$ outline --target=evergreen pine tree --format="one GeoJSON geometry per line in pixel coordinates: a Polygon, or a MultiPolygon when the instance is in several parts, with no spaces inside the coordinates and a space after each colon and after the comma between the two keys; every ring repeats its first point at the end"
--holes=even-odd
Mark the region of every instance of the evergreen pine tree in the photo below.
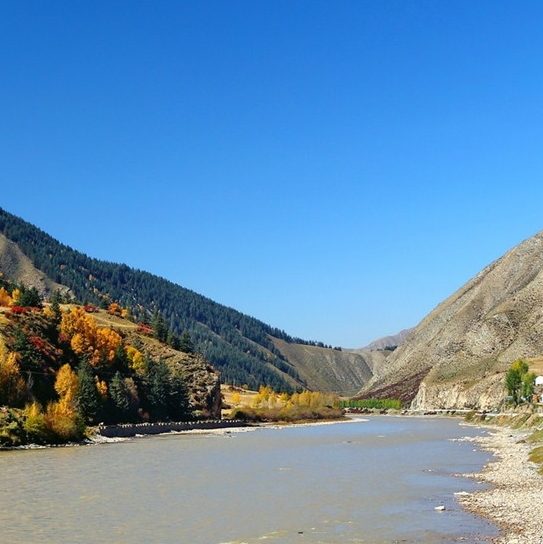
{"type": "Polygon", "coordinates": [[[19,286],[20,293],[19,297],[17,301],[17,305],[24,307],[41,307],[42,303],[41,297],[36,287],[28,287],[24,285],[19,286]]]}
{"type": "Polygon", "coordinates": [[[146,386],[147,384],[147,399],[152,419],[156,421],[165,420],[168,418],[168,403],[170,392],[170,381],[171,375],[170,370],[166,362],[162,360],[157,361],[149,360],[147,367],[146,386]]]}
{"type": "Polygon", "coordinates": [[[168,410],[170,418],[177,421],[181,421],[191,419],[190,405],[189,400],[189,395],[185,380],[180,372],[174,372],[170,381],[171,387],[168,402],[168,410]]]}
{"type": "Polygon", "coordinates": [[[125,383],[120,373],[117,371],[110,383],[109,388],[109,393],[111,400],[116,421],[122,422],[127,420],[130,407],[130,397],[125,383]]]}
{"type": "Polygon", "coordinates": [[[87,423],[94,423],[100,411],[101,405],[100,399],[91,366],[86,358],[79,363],[77,375],[79,380],[79,384],[77,396],[77,401],[78,411],[87,423]]]}
{"type": "Polygon", "coordinates": [[[61,300],[61,295],[59,291],[55,290],[52,295],[51,298],[51,309],[54,315],[55,322],[59,322],[61,318],[61,310],[60,306],[61,300]]]}
{"type": "Polygon", "coordinates": [[[169,330],[167,334],[167,336],[166,343],[174,349],[177,350],[181,349],[180,348],[180,339],[173,331],[169,330]]]}
{"type": "Polygon", "coordinates": [[[154,312],[151,324],[152,325],[154,337],[158,340],[162,342],[166,342],[168,333],[168,328],[164,319],[161,313],[158,310],[154,312]]]}
{"type": "Polygon", "coordinates": [[[181,335],[179,342],[179,350],[186,353],[194,353],[194,347],[190,334],[186,331],[184,331],[181,335]]]}

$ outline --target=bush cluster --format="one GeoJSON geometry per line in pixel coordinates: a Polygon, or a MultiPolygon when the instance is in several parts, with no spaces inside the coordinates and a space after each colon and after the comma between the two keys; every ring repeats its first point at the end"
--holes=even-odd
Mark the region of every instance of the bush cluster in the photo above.
{"type": "Polygon", "coordinates": [[[398,399],[388,399],[368,398],[370,399],[353,400],[341,401],[341,406],[345,408],[366,409],[380,409],[401,410],[401,401],[398,399]]]}
{"type": "Polygon", "coordinates": [[[230,415],[233,418],[251,422],[284,422],[289,423],[303,421],[313,421],[327,419],[337,419],[343,417],[343,410],[336,395],[317,392],[304,391],[290,395],[285,393],[279,394],[268,387],[261,387],[253,399],[252,406],[242,405],[234,407],[230,415]]]}

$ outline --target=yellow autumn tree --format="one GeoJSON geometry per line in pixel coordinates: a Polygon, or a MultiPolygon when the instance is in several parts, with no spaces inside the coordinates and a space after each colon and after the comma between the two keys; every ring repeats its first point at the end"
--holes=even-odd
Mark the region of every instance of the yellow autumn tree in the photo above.
{"type": "MultiPolygon", "coordinates": [[[[285,401],[285,397],[280,398],[280,396],[269,386],[260,386],[258,393],[253,397],[253,408],[266,408],[273,409],[277,404],[280,400],[283,405],[285,401]]],[[[289,395],[286,395],[287,400],[289,395]]]]}
{"type": "Polygon", "coordinates": [[[24,418],[23,427],[30,441],[41,444],[48,442],[50,434],[46,421],[45,415],[40,404],[35,401],[26,406],[24,412],[24,418]]]}
{"type": "Polygon", "coordinates": [[[20,299],[21,293],[20,289],[16,288],[12,291],[11,299],[12,299],[11,305],[16,305],[20,299]]]}
{"type": "Polygon", "coordinates": [[[76,405],[76,401],[79,384],[79,380],[75,371],[71,368],[69,364],[65,364],[58,371],[55,382],[55,389],[59,396],[59,400],[48,404],[44,417],[45,427],[60,441],[76,440],[81,438],[84,428],[84,423],[77,410],[76,405]]]}
{"type": "Polygon", "coordinates": [[[21,375],[16,353],[8,351],[3,341],[0,338],[0,405],[4,405],[17,406],[24,396],[25,381],[21,375]]]}
{"type": "Polygon", "coordinates": [[[60,398],[60,402],[64,404],[68,407],[75,409],[77,395],[79,384],[79,380],[75,371],[66,362],[59,370],[57,374],[54,387],[60,398]]]}
{"type": "Polygon", "coordinates": [[[289,396],[288,393],[284,392],[282,392],[279,397],[279,400],[283,406],[287,404],[289,400],[289,396]]]}
{"type": "Polygon", "coordinates": [[[83,307],[75,306],[68,312],[63,314],[62,317],[60,327],[60,332],[70,341],[76,333],[83,334],[89,329],[95,328],[96,324],[93,318],[84,311],[83,307]]]}
{"type": "Polygon", "coordinates": [[[286,403],[286,406],[290,407],[291,406],[297,406],[300,404],[299,399],[299,394],[297,393],[295,393],[291,395],[286,403]]]}
{"type": "Polygon", "coordinates": [[[72,440],[80,440],[83,435],[85,426],[83,420],[76,411],[60,402],[52,402],[48,404],[44,417],[45,426],[53,437],[60,442],[64,442],[72,440]]]}
{"type": "Polygon", "coordinates": [[[115,358],[117,348],[122,345],[122,337],[115,331],[108,328],[101,328],[96,330],[96,343],[95,352],[98,352],[98,361],[103,360],[111,363],[115,358]]]}
{"type": "Polygon", "coordinates": [[[136,348],[130,345],[126,345],[125,349],[129,362],[130,368],[139,375],[142,376],[145,374],[146,370],[145,359],[143,354],[136,348]]]}
{"type": "Polygon", "coordinates": [[[325,397],[323,393],[316,391],[314,391],[310,393],[310,405],[311,407],[316,408],[321,407],[325,405],[325,397]]]}
{"type": "Polygon", "coordinates": [[[99,380],[98,377],[95,378],[96,382],[96,387],[97,389],[102,402],[106,402],[107,400],[108,394],[108,390],[107,383],[104,381],[99,380]]]}
{"type": "Polygon", "coordinates": [[[311,403],[311,392],[307,390],[303,390],[299,395],[299,404],[300,406],[309,407],[311,403]]]}
{"type": "Polygon", "coordinates": [[[8,307],[12,305],[12,298],[8,293],[4,287],[3,287],[1,288],[0,289],[0,306],[4,307],[8,307]]]}

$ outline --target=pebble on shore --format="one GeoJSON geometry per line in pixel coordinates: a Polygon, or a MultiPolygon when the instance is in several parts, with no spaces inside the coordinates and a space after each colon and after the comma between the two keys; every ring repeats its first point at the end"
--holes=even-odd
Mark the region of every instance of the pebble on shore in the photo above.
{"type": "Polygon", "coordinates": [[[536,465],[528,460],[531,447],[524,440],[529,433],[513,430],[509,428],[493,427],[488,435],[472,439],[484,449],[494,454],[495,458],[485,467],[484,472],[466,475],[479,481],[489,484],[490,488],[459,496],[459,501],[466,510],[489,519],[502,528],[503,533],[492,541],[497,544],[543,544],[543,477],[538,471],[536,465]]]}

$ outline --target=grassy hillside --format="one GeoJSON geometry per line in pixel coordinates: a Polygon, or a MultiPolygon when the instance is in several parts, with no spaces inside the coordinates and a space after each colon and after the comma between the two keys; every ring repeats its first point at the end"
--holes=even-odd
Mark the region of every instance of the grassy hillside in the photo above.
{"type": "Polygon", "coordinates": [[[318,346],[298,344],[274,338],[274,343],[277,348],[297,369],[302,379],[307,383],[307,387],[312,390],[333,392],[343,396],[351,396],[357,393],[372,376],[374,367],[383,364],[390,351],[377,351],[369,353],[345,352],[337,349],[323,348],[318,346]]]}

